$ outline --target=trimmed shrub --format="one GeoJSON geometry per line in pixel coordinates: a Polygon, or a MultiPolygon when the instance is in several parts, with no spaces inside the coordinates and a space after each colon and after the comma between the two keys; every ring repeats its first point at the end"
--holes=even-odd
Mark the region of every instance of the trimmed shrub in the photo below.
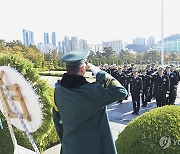
{"type": "Polygon", "coordinates": [[[132,120],[127,126],[119,135],[117,140],[116,141],[116,145],[118,153],[119,154],[179,154],[180,152],[180,107],[178,106],[166,106],[158,108],[157,108],[145,113],[142,115],[132,120]]]}
{"type": "Polygon", "coordinates": [[[47,73],[41,72],[43,73],[39,73],[39,75],[44,76],[51,76],[62,77],[64,75],[60,73],[47,73]]]}
{"type": "MultiPolygon", "coordinates": [[[[39,75],[36,69],[32,67],[34,66],[31,62],[16,55],[8,54],[10,55],[4,55],[0,54],[0,66],[8,66],[8,65],[14,68],[19,72],[23,74],[23,75],[33,87],[37,94],[42,105],[43,115],[43,122],[40,128],[35,132],[31,134],[38,148],[41,152],[45,150],[53,145],[58,144],[59,142],[58,136],[55,130],[54,124],[52,118],[52,107],[51,102],[53,98],[53,89],[49,88],[46,83],[45,81],[41,80],[39,75]]],[[[5,119],[3,118],[3,123],[4,129],[0,131],[0,153],[6,153],[10,154],[13,153],[13,147],[5,119]]],[[[15,128],[14,129],[15,134],[18,144],[22,146],[30,149],[33,150],[33,149],[25,133],[15,128]]]]}

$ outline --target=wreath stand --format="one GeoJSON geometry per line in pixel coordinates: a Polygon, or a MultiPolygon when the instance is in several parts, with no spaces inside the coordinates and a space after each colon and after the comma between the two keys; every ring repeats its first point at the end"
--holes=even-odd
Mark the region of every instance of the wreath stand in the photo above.
{"type": "MultiPolygon", "coordinates": [[[[26,104],[26,100],[30,99],[34,100],[32,98],[28,98],[26,95],[24,98],[25,92],[23,95],[23,91],[21,83],[26,82],[26,87],[29,87],[25,90],[30,89],[30,92],[27,94],[32,93],[33,97],[35,97],[33,89],[30,86],[23,76],[14,69],[13,69],[8,66],[2,66],[4,67],[0,67],[0,100],[1,110],[4,115],[8,125],[8,127],[13,144],[14,148],[14,154],[40,154],[40,153],[35,143],[30,134],[30,131],[33,132],[37,130],[40,126],[40,121],[33,123],[34,118],[33,117],[33,111],[29,112],[28,107],[30,109],[30,105],[26,104]],[[19,145],[18,145],[13,129],[12,125],[13,125],[17,128],[24,131],[26,134],[34,150],[35,151],[32,151],[19,145]],[[16,78],[16,76],[19,83],[13,83],[11,82],[11,78],[16,78]],[[32,128],[32,130],[30,129],[28,128],[32,128]],[[10,75],[13,74],[13,76],[10,75]]],[[[37,112],[41,111],[40,105],[36,96],[36,101],[34,102],[38,102],[38,106],[39,110],[37,112]]],[[[41,116],[41,120],[43,118],[42,117],[41,113],[37,113],[41,116]]],[[[31,105],[31,106],[35,106],[32,102],[31,105]]],[[[12,81],[15,82],[17,81],[12,81]]],[[[36,107],[37,109],[37,104],[36,107]]]]}

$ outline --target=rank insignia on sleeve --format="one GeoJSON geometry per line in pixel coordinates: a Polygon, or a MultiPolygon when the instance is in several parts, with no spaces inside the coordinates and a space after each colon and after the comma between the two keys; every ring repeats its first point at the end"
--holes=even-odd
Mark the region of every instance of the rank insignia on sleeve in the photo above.
{"type": "Polygon", "coordinates": [[[115,81],[112,81],[112,85],[115,86],[119,86],[120,85],[118,81],[117,80],[113,80],[115,81]]]}

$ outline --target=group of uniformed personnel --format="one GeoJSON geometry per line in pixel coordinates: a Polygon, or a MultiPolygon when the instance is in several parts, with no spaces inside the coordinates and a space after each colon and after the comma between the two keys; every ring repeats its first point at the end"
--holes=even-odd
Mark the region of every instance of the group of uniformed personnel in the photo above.
{"type": "MultiPolygon", "coordinates": [[[[116,79],[125,87],[127,91],[131,93],[133,105],[133,110],[132,114],[139,114],[140,104],[140,98],[142,103],[142,107],[147,107],[147,103],[152,101],[150,100],[155,99],[156,99],[157,108],[166,105],[174,105],[177,94],[177,87],[178,83],[180,80],[180,74],[176,69],[175,65],[169,65],[164,68],[160,66],[157,70],[155,63],[149,64],[144,68],[140,71],[137,70],[135,64],[133,63],[128,69],[128,65],[124,65],[122,69],[122,67],[117,67],[115,63],[110,67],[109,68],[108,64],[104,64],[103,69],[105,71],[110,74],[116,79]]],[[[119,100],[118,103],[120,103],[124,100],[119,100]]],[[[129,98],[127,96],[125,99],[129,98]]]]}
{"type": "Polygon", "coordinates": [[[133,107],[133,114],[138,114],[140,107],[140,97],[142,100],[142,106],[146,106],[147,102],[151,102],[152,97],[156,97],[156,102],[158,107],[168,104],[174,104],[177,93],[177,85],[179,81],[179,75],[175,70],[173,65],[171,68],[167,67],[165,72],[161,66],[157,71],[153,65],[152,67],[148,65],[147,68],[142,70],[140,74],[133,63],[129,69],[126,64],[123,68],[119,68],[114,64],[111,69],[106,63],[104,66],[104,71],[90,63],[86,64],[86,58],[90,55],[88,51],[83,50],[81,51],[72,51],[65,54],[61,59],[66,65],[67,72],[63,74],[63,78],[55,83],[55,87],[53,109],[53,120],[59,137],[61,142],[61,154],[118,154],[112,136],[109,124],[109,122],[106,110],[106,106],[116,101],[121,102],[127,98],[130,84],[130,92],[132,97],[133,107]],[[89,83],[84,76],[86,72],[87,66],[95,76],[98,82],[89,83]]]}

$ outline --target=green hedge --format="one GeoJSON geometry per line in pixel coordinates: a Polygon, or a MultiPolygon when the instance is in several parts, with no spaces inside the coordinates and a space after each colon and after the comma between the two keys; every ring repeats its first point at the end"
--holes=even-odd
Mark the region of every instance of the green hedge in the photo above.
{"type": "MultiPolygon", "coordinates": [[[[14,68],[19,72],[21,72],[28,81],[28,82],[32,84],[35,90],[39,97],[39,100],[43,106],[42,108],[43,112],[43,122],[41,126],[36,132],[31,134],[34,140],[38,147],[38,148],[41,152],[54,145],[59,143],[59,140],[56,132],[54,126],[52,118],[52,109],[51,102],[53,98],[53,89],[49,88],[46,83],[45,81],[41,80],[37,70],[33,68],[33,64],[29,61],[27,60],[12,54],[8,55],[4,55],[0,54],[0,66],[7,66],[9,65],[14,68]]],[[[5,153],[9,154],[13,153],[12,141],[11,140],[6,123],[6,122],[3,117],[3,123],[4,129],[0,131],[0,153],[5,153]]],[[[29,141],[25,133],[21,131],[20,131],[15,128],[14,130],[19,145],[20,145],[33,150],[29,141]]]]}
{"type": "Polygon", "coordinates": [[[116,141],[116,145],[118,152],[118,154],[179,154],[180,152],[180,107],[178,106],[165,106],[163,107],[157,108],[138,117],[132,120],[128,125],[119,135],[117,140],[116,141]],[[164,142],[160,142],[160,141],[164,141],[164,142]],[[177,142],[176,144],[174,143],[177,142]]]}
{"type": "Polygon", "coordinates": [[[44,76],[53,76],[62,77],[64,75],[60,73],[39,73],[39,75],[44,76]]]}

